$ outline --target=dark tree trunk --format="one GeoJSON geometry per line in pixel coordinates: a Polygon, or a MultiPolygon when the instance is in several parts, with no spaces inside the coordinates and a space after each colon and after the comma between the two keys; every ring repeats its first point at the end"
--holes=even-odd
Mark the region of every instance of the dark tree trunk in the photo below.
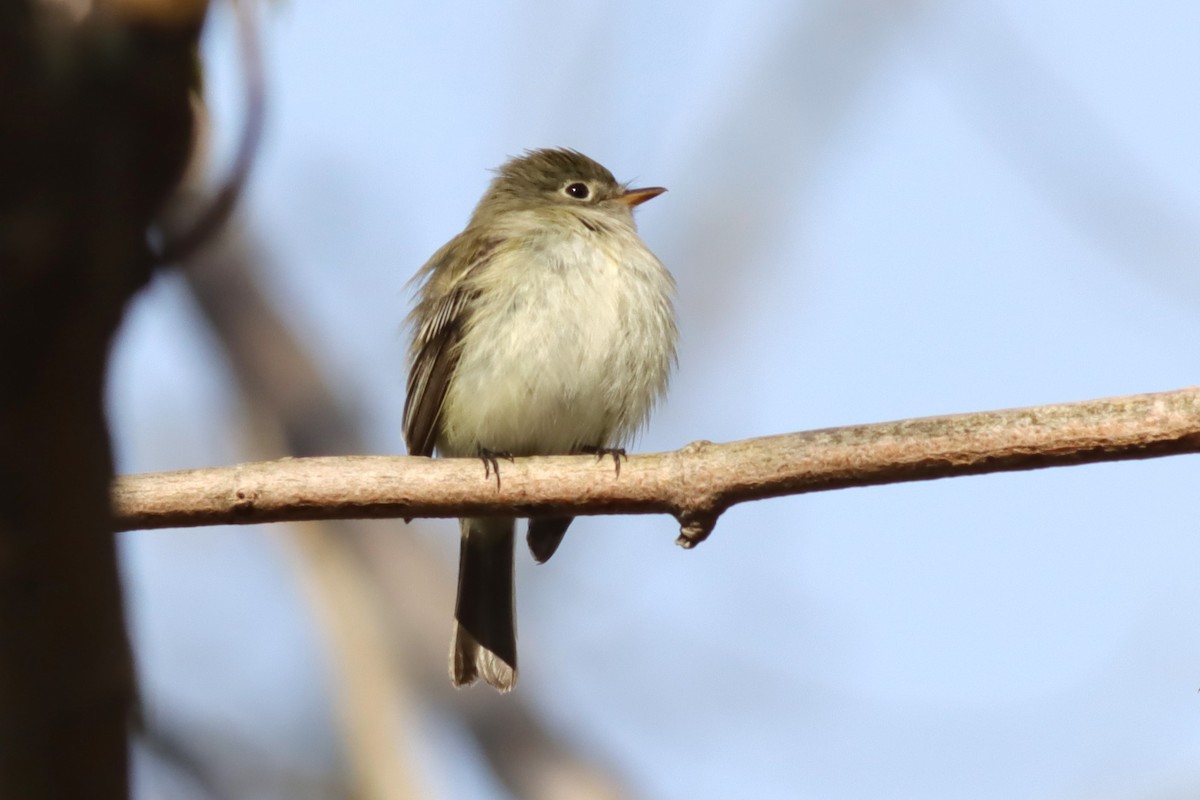
{"type": "Polygon", "coordinates": [[[8,0],[0,4],[0,321],[0,798],[119,798],[128,795],[127,729],[135,693],[111,523],[109,489],[113,468],[102,400],[108,347],[127,302],[147,280],[151,269],[145,231],[179,177],[190,145],[189,89],[194,83],[197,19],[185,25],[127,25],[119,17],[94,14],[82,23],[47,18],[40,4],[8,0]]]}

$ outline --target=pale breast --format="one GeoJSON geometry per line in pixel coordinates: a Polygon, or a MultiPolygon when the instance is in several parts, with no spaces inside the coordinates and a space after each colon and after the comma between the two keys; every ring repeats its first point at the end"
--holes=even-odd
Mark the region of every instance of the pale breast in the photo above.
{"type": "Polygon", "coordinates": [[[481,448],[516,454],[569,453],[583,446],[615,446],[629,439],[642,424],[665,387],[674,356],[676,334],[671,301],[673,283],[668,272],[631,229],[600,237],[582,227],[562,237],[539,236],[540,246],[506,248],[479,278],[478,287],[485,300],[477,305],[463,334],[460,358],[444,402],[439,450],[448,455],[472,455],[481,448]]]}

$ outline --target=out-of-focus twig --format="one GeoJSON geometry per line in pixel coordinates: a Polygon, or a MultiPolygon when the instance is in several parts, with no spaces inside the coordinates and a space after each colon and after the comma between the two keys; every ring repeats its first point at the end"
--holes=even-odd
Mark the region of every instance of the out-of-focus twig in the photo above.
{"type": "Polygon", "coordinates": [[[881,3],[876,0],[819,0],[779,6],[778,21],[741,62],[737,73],[725,76],[720,84],[726,87],[715,103],[704,103],[712,115],[697,124],[700,134],[670,139],[670,155],[685,163],[673,165],[677,174],[699,177],[693,192],[675,192],[676,219],[686,219],[688,224],[666,229],[675,233],[668,245],[672,264],[686,265],[693,279],[680,282],[680,307],[706,323],[694,326],[691,347],[703,352],[706,339],[722,339],[731,324],[745,313],[741,309],[756,281],[747,279],[747,266],[765,267],[762,257],[784,232],[795,237],[810,187],[827,164],[830,148],[843,142],[845,125],[872,86],[892,63],[887,57],[897,39],[907,32],[931,3],[927,0],[881,3]]]}
{"type": "MultiPolygon", "coordinates": [[[[333,681],[332,693],[348,770],[349,796],[366,800],[412,800],[426,796],[411,761],[407,736],[415,704],[402,669],[395,669],[370,583],[348,542],[344,523],[300,523],[280,537],[309,599],[323,639],[333,681]]],[[[242,442],[249,453],[309,452],[335,440],[339,431],[351,438],[348,419],[337,413],[326,419],[312,412],[302,394],[291,395],[282,410],[263,388],[290,377],[320,380],[301,351],[288,348],[292,341],[278,319],[263,306],[255,285],[244,271],[249,254],[235,244],[241,238],[220,237],[209,262],[189,264],[189,286],[225,344],[241,386],[249,419],[242,442]]]]}
{"type": "Polygon", "coordinates": [[[338,540],[334,526],[318,523],[297,523],[287,540],[296,563],[296,570],[307,589],[319,621],[336,683],[333,689],[353,785],[351,796],[363,800],[416,800],[428,796],[419,788],[423,782],[412,765],[408,734],[417,709],[411,685],[395,667],[372,589],[352,550],[338,540]]]}
{"type": "Polygon", "coordinates": [[[163,229],[164,240],[155,256],[157,263],[171,264],[187,259],[199,248],[210,243],[230,219],[248,180],[262,136],[265,114],[265,95],[262,59],[252,0],[231,0],[237,23],[246,96],[245,117],[236,155],[229,174],[216,192],[202,201],[186,202],[186,198],[176,198],[171,217],[178,217],[186,207],[200,206],[199,217],[184,224],[177,218],[163,229]]]}
{"type": "MultiPolygon", "coordinates": [[[[1188,298],[1193,306],[1200,297],[1200,272],[1195,268],[1200,245],[1200,222],[1188,211],[1189,204],[1181,189],[1158,177],[1112,125],[1063,78],[1053,59],[1043,57],[1006,15],[1001,4],[982,2],[966,4],[947,3],[927,32],[919,52],[937,66],[960,110],[1058,211],[1064,221],[1108,249],[1139,275],[1188,298]]],[[[1178,98],[1177,106],[1188,109],[1193,92],[1178,98]]],[[[1179,86],[1193,87],[1191,80],[1180,80],[1179,86]]]]}

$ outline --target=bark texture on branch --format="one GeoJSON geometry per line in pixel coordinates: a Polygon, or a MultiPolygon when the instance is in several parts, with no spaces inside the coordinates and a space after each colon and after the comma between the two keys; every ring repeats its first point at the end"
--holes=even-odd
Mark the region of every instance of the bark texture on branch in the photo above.
{"type": "Polygon", "coordinates": [[[778,496],[850,487],[1200,452],[1200,389],[1190,388],[1171,392],[817,430],[718,444],[699,440],[675,452],[630,456],[617,474],[611,460],[580,456],[525,458],[501,462],[500,479],[486,477],[478,460],[369,456],[287,459],[228,467],[120,477],[114,484],[113,504],[122,529],[342,518],[447,517],[515,512],[519,515],[671,513],[681,522],[680,544],[691,548],[710,533],[720,513],[736,503],[778,496]]]}

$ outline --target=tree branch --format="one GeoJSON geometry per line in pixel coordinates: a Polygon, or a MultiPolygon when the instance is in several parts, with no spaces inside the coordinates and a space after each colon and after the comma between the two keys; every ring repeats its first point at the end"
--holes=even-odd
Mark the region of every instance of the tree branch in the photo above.
{"type": "Polygon", "coordinates": [[[699,440],[677,451],[629,457],[617,475],[611,461],[582,456],[523,458],[501,463],[501,479],[487,478],[478,460],[367,456],[286,459],[218,468],[119,477],[113,485],[114,512],[120,529],[172,527],[320,519],[482,515],[672,513],[683,526],[677,543],[690,548],[708,536],[721,512],[738,502],[850,487],[1200,452],[1200,387],[1171,392],[808,431],[719,444],[699,440]]]}

